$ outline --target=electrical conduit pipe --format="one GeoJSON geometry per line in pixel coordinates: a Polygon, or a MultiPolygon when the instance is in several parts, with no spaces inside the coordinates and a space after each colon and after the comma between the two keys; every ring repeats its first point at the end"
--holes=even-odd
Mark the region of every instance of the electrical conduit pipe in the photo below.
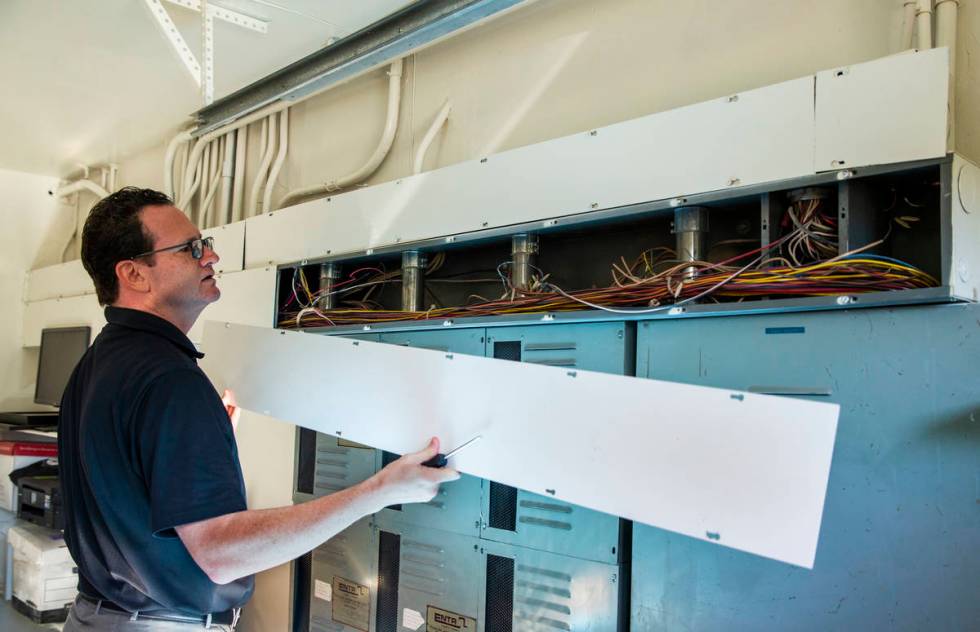
{"type": "Polygon", "coordinates": [[[423,138],[416,153],[413,166],[413,174],[417,174],[421,173],[423,169],[425,156],[431,144],[436,136],[448,119],[452,108],[452,104],[451,100],[447,99],[423,138]]]}
{"type": "Polygon", "coordinates": [[[389,78],[388,105],[385,126],[380,140],[374,152],[365,164],[358,169],[340,178],[320,184],[291,191],[280,201],[279,206],[284,207],[300,199],[333,192],[361,182],[376,171],[387,155],[391,148],[398,125],[400,103],[403,60],[399,59],[392,63],[388,72],[389,78]]]}

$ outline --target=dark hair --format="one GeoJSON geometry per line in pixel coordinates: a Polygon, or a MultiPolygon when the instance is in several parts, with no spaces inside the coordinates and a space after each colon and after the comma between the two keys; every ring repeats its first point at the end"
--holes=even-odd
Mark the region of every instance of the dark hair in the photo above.
{"type": "MultiPolygon", "coordinates": [[[[173,205],[172,201],[166,194],[153,190],[134,187],[125,187],[97,202],[90,212],[83,228],[81,252],[81,258],[84,267],[93,280],[100,304],[109,306],[118,299],[118,280],[116,276],[115,267],[118,262],[129,259],[153,249],[153,237],[145,231],[139,216],[140,211],[146,206],[159,205],[173,205]]],[[[152,266],[152,256],[146,261],[152,266]]]]}

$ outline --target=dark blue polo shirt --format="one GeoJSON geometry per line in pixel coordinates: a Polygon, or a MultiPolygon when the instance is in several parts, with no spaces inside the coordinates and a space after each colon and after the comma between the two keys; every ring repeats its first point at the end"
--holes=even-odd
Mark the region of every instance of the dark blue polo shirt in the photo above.
{"type": "Polygon", "coordinates": [[[58,438],[67,545],[79,569],[79,590],[90,597],[106,599],[130,611],[172,610],[194,615],[220,612],[243,605],[252,594],[254,580],[250,576],[222,586],[212,582],[191,557],[173,527],[247,509],[245,491],[233,431],[221,399],[196,362],[202,356],[184,334],[168,321],[145,312],[108,306],[104,312],[108,322],[73,372],[62,399],[58,438]]]}

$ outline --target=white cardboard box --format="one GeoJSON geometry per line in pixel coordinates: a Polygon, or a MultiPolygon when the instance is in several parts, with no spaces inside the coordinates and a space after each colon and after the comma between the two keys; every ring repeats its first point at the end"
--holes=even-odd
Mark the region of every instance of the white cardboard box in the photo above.
{"type": "Polygon", "coordinates": [[[35,525],[22,523],[9,529],[7,539],[13,551],[13,577],[12,590],[13,596],[41,612],[61,609],[73,602],[77,592],[77,568],[60,533],[35,525]]]}

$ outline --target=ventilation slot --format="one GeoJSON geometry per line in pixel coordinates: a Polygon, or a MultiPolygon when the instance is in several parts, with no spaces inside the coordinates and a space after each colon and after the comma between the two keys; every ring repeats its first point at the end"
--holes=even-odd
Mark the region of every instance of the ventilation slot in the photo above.
{"type": "Polygon", "coordinates": [[[376,616],[376,632],[395,632],[398,627],[398,594],[400,555],[400,536],[386,531],[379,531],[378,581],[376,616]]]}
{"type": "Polygon", "coordinates": [[[514,584],[514,560],[510,558],[488,554],[486,565],[486,593],[485,632],[512,632],[513,626],[514,584]]]}
{"type": "MultiPolygon", "coordinates": [[[[391,452],[386,451],[382,451],[382,468],[385,467],[396,460],[401,457],[399,455],[391,452]]],[[[388,509],[396,511],[402,511],[402,504],[397,504],[386,507],[388,509]]]]}
{"type": "Polygon", "coordinates": [[[489,517],[489,527],[511,531],[516,531],[517,505],[517,488],[490,481],[489,517]]]}
{"type": "Polygon", "coordinates": [[[298,458],[296,492],[300,493],[313,494],[314,490],[316,463],[316,432],[306,428],[300,428],[298,452],[298,458]]]}
{"type": "Polygon", "coordinates": [[[494,343],[493,352],[493,358],[498,359],[516,361],[521,361],[521,341],[499,341],[494,343]]]}

